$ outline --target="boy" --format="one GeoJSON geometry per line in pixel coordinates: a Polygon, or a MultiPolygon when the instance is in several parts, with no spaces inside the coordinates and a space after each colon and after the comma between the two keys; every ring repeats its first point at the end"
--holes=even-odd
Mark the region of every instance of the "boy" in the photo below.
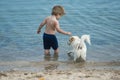
{"type": "Polygon", "coordinates": [[[52,47],[54,50],[54,55],[58,55],[59,50],[58,49],[58,43],[57,39],[55,35],[56,31],[63,34],[67,35],[71,35],[71,33],[69,32],[64,31],[60,28],[59,23],[59,21],[57,20],[61,19],[59,18],[65,14],[64,8],[62,6],[56,5],[58,6],[54,6],[52,10],[51,16],[49,16],[46,18],[45,19],[40,25],[37,31],[38,35],[41,31],[41,29],[45,24],[46,26],[45,31],[43,35],[43,39],[44,49],[45,56],[50,56],[50,48],[52,47]]]}

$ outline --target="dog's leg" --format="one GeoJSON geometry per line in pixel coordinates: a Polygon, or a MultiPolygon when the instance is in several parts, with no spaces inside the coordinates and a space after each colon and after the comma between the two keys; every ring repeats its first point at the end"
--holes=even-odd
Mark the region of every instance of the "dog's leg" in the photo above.
{"type": "Polygon", "coordinates": [[[73,53],[73,50],[68,51],[70,52],[66,52],[69,53],[73,53]]]}
{"type": "Polygon", "coordinates": [[[75,63],[77,59],[77,55],[75,54],[74,54],[74,61],[75,63]]]}
{"type": "Polygon", "coordinates": [[[74,54],[73,50],[72,50],[68,52],[67,51],[68,56],[74,56],[71,54],[74,54]]]}
{"type": "Polygon", "coordinates": [[[85,52],[81,54],[81,58],[85,61],[86,61],[86,52],[85,52]]]}

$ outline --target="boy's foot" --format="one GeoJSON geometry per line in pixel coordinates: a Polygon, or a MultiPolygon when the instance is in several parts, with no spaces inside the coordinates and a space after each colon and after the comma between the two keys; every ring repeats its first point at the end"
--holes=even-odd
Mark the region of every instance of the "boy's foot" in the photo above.
{"type": "Polygon", "coordinates": [[[55,53],[53,56],[53,60],[56,61],[58,60],[59,55],[55,53]]]}
{"type": "Polygon", "coordinates": [[[52,55],[48,54],[43,55],[46,57],[50,57],[52,55]]]}
{"type": "Polygon", "coordinates": [[[51,55],[50,54],[46,54],[45,53],[44,58],[46,61],[50,61],[51,55]]]}
{"type": "Polygon", "coordinates": [[[56,53],[54,53],[54,57],[58,57],[60,56],[56,53]]]}

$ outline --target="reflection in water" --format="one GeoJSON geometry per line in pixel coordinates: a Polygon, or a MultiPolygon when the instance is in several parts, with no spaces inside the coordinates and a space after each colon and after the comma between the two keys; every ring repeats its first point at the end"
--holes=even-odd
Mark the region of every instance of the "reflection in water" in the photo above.
{"type": "Polygon", "coordinates": [[[50,61],[51,57],[49,56],[44,56],[44,60],[46,61],[50,61]]]}
{"type": "MultiPolygon", "coordinates": [[[[59,65],[54,63],[51,63],[44,65],[44,69],[47,70],[52,70],[57,69],[59,65]]],[[[58,58],[59,56],[55,54],[51,57],[51,55],[47,56],[49,55],[45,55],[44,58],[45,61],[58,61],[58,58]]]]}
{"type": "Polygon", "coordinates": [[[47,70],[52,70],[57,69],[58,65],[58,64],[53,63],[49,62],[50,61],[58,61],[58,57],[60,56],[54,54],[52,57],[49,53],[49,55],[44,55],[44,61],[46,61],[50,63],[44,65],[44,69],[47,70]]]}
{"type": "Polygon", "coordinates": [[[57,69],[59,65],[57,64],[46,64],[44,67],[45,70],[53,70],[57,69]]]}
{"type": "MultiPolygon", "coordinates": [[[[67,52],[68,58],[68,60],[73,61],[74,59],[74,53],[70,52],[68,54],[67,52]]],[[[80,62],[84,63],[85,62],[81,57],[80,55],[80,57],[76,59],[75,63],[80,63],[80,62]]]]}
{"type": "Polygon", "coordinates": [[[49,55],[45,55],[44,58],[45,61],[58,61],[58,57],[60,56],[57,55],[53,55],[53,57],[50,56],[52,55],[47,56],[49,55]]]}

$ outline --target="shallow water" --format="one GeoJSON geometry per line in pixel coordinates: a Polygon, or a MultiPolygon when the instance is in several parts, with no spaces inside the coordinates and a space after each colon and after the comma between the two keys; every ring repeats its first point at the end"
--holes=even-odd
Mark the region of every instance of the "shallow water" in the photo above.
{"type": "Polygon", "coordinates": [[[120,70],[120,62],[85,62],[75,63],[72,61],[30,61],[32,62],[24,61],[14,61],[10,62],[8,61],[6,62],[0,62],[0,72],[5,71],[29,71],[38,72],[42,71],[55,70],[72,70],[70,69],[75,70],[73,69],[77,70],[82,69],[80,70],[85,69],[102,69],[100,70],[107,69],[120,70]]]}
{"type": "MultiPolygon", "coordinates": [[[[59,5],[57,4],[64,6],[66,13],[66,15],[61,18],[60,21],[60,25],[63,30],[70,31],[75,35],[80,36],[84,34],[89,34],[91,37],[91,41],[92,45],[90,46],[87,44],[88,49],[87,54],[87,61],[93,61],[104,62],[102,61],[108,62],[115,61],[119,62],[120,60],[120,30],[120,1],[118,0],[89,0],[91,1],[85,0],[77,0],[73,1],[65,0],[56,1],[50,0],[19,0],[21,1],[15,0],[0,0],[0,60],[1,62],[5,62],[10,61],[10,62],[15,61],[44,61],[42,38],[42,35],[44,31],[44,27],[42,30],[41,34],[36,34],[36,31],[41,21],[47,16],[51,14],[51,10],[54,5],[59,5]]],[[[58,39],[59,43],[60,52],[59,57],[57,61],[69,61],[69,58],[66,53],[69,49],[67,42],[69,36],[64,35],[57,33],[56,35],[58,39]]],[[[53,52],[51,49],[51,54],[53,54],[53,52]]]]}

